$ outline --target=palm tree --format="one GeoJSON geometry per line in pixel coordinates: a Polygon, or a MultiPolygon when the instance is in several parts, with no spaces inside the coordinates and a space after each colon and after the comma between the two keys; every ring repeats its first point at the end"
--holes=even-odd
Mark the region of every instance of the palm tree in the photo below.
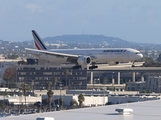
{"type": "Polygon", "coordinates": [[[49,108],[51,112],[51,107],[52,99],[54,92],[52,90],[48,90],[47,94],[48,96],[49,104],[49,108]]]}
{"type": "Polygon", "coordinates": [[[79,105],[81,109],[83,105],[83,103],[85,100],[84,95],[80,94],[78,97],[79,105]]]}
{"type": "Polygon", "coordinates": [[[28,84],[23,83],[22,85],[21,83],[21,87],[20,90],[22,90],[25,97],[25,107],[26,105],[26,91],[30,90],[30,88],[28,84]]]}
{"type": "Polygon", "coordinates": [[[47,90],[48,92],[51,88],[51,84],[52,83],[48,82],[46,88],[47,86],[47,90]]]}
{"type": "Polygon", "coordinates": [[[67,87],[67,83],[68,85],[67,81],[67,77],[69,74],[69,70],[67,69],[65,69],[64,74],[65,72],[66,80],[66,89],[67,87]]]}
{"type": "Polygon", "coordinates": [[[64,102],[62,97],[59,98],[59,102],[60,110],[61,110],[64,103],[64,102]]]}
{"type": "Polygon", "coordinates": [[[77,101],[74,99],[72,99],[70,103],[71,108],[77,107],[78,105],[77,101]]]}
{"type": "Polygon", "coordinates": [[[58,81],[57,77],[54,77],[53,80],[54,89],[56,89],[56,85],[58,81]]]}

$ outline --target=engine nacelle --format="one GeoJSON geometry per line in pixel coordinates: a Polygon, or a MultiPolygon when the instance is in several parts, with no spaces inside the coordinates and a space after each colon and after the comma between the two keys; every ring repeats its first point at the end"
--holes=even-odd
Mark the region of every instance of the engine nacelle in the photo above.
{"type": "Polygon", "coordinates": [[[85,66],[91,64],[91,57],[89,56],[81,56],[77,59],[77,63],[82,66],[85,66]]]}

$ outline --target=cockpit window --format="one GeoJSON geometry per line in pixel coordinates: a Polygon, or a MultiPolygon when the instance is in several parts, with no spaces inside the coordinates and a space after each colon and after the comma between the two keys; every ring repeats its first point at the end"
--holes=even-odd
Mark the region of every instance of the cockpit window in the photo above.
{"type": "Polygon", "coordinates": [[[139,52],[135,52],[135,54],[142,54],[139,52]]]}

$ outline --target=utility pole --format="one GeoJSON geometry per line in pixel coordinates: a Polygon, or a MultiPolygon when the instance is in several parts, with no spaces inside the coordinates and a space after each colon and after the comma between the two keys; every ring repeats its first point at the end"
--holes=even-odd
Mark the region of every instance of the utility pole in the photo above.
{"type": "Polygon", "coordinates": [[[60,105],[60,100],[62,100],[61,96],[61,92],[63,85],[61,81],[60,80],[59,85],[60,95],[60,99],[58,99],[60,110],[62,109],[62,105],[60,105]]]}

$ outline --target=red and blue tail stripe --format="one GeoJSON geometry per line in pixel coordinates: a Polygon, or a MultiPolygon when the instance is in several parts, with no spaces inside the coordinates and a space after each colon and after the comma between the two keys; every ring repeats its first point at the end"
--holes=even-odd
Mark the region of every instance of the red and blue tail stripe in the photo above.
{"type": "Polygon", "coordinates": [[[45,45],[42,41],[40,37],[38,35],[35,30],[32,30],[32,33],[34,40],[35,47],[39,50],[47,50],[46,46],[45,45]]]}

